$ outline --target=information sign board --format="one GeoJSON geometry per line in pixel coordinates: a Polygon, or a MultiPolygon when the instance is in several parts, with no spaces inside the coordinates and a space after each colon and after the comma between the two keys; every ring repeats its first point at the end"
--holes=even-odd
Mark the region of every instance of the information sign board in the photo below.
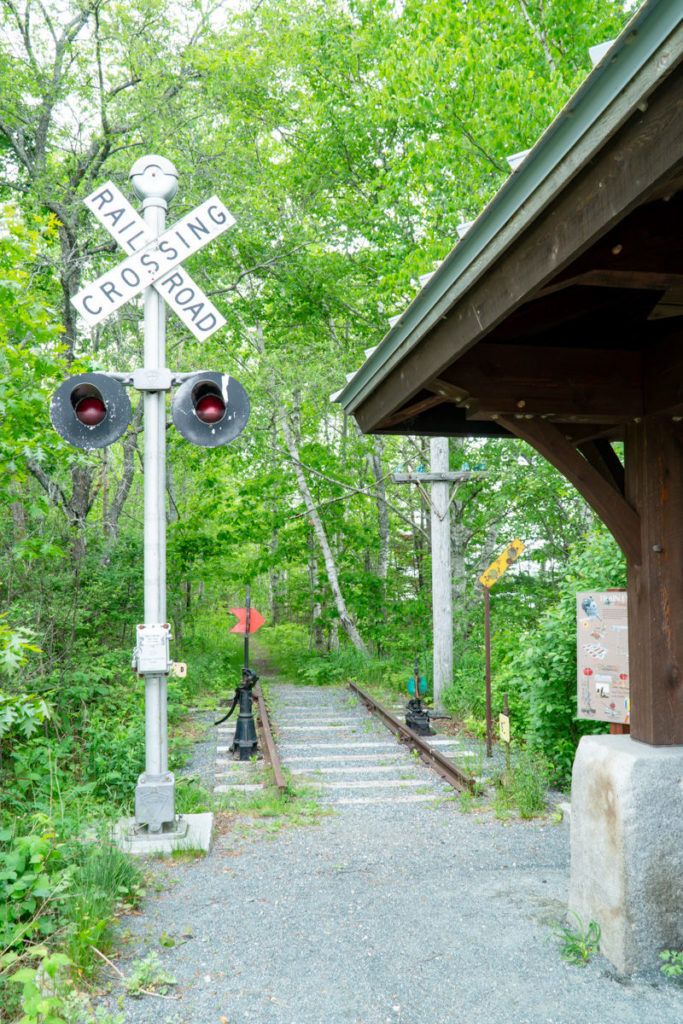
{"type": "Polygon", "coordinates": [[[605,592],[587,591],[577,593],[577,697],[579,718],[625,724],[630,722],[630,707],[627,608],[627,594],[625,590],[610,590],[605,592]]]}

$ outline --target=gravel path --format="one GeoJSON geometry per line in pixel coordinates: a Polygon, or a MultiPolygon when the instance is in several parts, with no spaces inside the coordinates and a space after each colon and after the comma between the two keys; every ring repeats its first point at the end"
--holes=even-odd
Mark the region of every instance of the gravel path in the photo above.
{"type": "MultiPolygon", "coordinates": [[[[600,956],[583,969],[564,964],[549,924],[564,913],[568,880],[568,830],[565,824],[498,822],[489,814],[462,814],[448,789],[341,689],[270,686],[283,760],[287,768],[320,786],[321,800],[331,811],[314,827],[286,828],[268,835],[255,827],[250,835],[233,831],[219,838],[210,857],[196,862],[160,862],[153,865],[161,891],[148,897],[143,914],[124,919],[132,938],[117,965],[128,975],[133,961],[154,949],[178,980],[177,999],[125,999],[125,1024],[475,1024],[682,1024],[683,989],[656,976],[632,981],[619,978],[600,956]],[[159,944],[162,933],[178,938],[172,949],[159,944]]],[[[116,1010],[114,994],[105,1004],[116,1010]]]]}

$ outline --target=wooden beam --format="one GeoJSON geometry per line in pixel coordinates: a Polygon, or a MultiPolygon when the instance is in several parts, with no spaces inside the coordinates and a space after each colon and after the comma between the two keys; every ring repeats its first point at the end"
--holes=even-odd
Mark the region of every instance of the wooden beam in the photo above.
{"type": "Polygon", "coordinates": [[[390,474],[393,483],[413,483],[418,484],[426,483],[430,484],[435,483],[452,483],[463,482],[475,476],[485,475],[485,472],[465,471],[447,471],[439,473],[429,472],[419,472],[397,473],[390,474]]]}
{"type": "Polygon", "coordinates": [[[560,393],[550,396],[520,399],[502,395],[495,388],[492,394],[481,400],[473,398],[463,405],[467,410],[468,418],[472,420],[493,419],[503,416],[517,416],[523,409],[523,414],[531,418],[542,417],[558,423],[584,423],[612,425],[627,422],[642,414],[642,403],[628,405],[625,401],[620,404],[616,395],[608,402],[602,402],[592,396],[583,404],[574,396],[560,393]]]}
{"type": "Polygon", "coordinates": [[[364,432],[371,431],[426,386],[426,382],[442,376],[445,368],[548,283],[638,205],[646,202],[651,194],[683,167],[683,75],[671,74],[650,99],[647,111],[631,118],[607,144],[599,156],[577,175],[558,197],[470,288],[455,303],[445,319],[401,360],[353,412],[364,432]]]}
{"type": "Polygon", "coordinates": [[[592,440],[607,440],[611,443],[615,441],[623,440],[625,424],[616,424],[608,427],[598,424],[562,423],[560,428],[565,438],[576,446],[592,440]]]}
{"type": "Polygon", "coordinates": [[[441,395],[433,395],[428,398],[423,399],[407,406],[397,412],[382,423],[382,427],[386,429],[399,424],[416,416],[422,412],[449,401],[441,395]]]}
{"type": "Polygon", "coordinates": [[[604,439],[596,439],[583,442],[578,445],[578,449],[587,461],[623,496],[625,492],[625,476],[624,467],[613,448],[610,442],[604,439]]]}
{"type": "Polygon", "coordinates": [[[642,415],[641,352],[580,347],[575,348],[482,342],[449,368],[448,375],[455,385],[471,396],[465,403],[470,418],[486,418],[496,414],[551,415],[553,419],[579,419],[590,422],[606,422],[621,421],[642,415]]]}
{"type": "Polygon", "coordinates": [[[666,414],[679,415],[683,413],[683,329],[679,329],[649,349],[643,369],[644,377],[643,383],[644,405],[645,412],[652,415],[666,414]]]}
{"type": "Polygon", "coordinates": [[[425,388],[433,392],[456,402],[460,402],[468,397],[469,393],[465,390],[441,378],[437,378],[426,383],[425,388]]]}
{"type": "Polygon", "coordinates": [[[535,295],[534,299],[542,298],[562,290],[575,286],[660,291],[683,285],[683,274],[676,273],[605,268],[603,269],[594,269],[556,281],[544,287],[535,295]]]}
{"type": "Polygon", "coordinates": [[[513,418],[502,418],[500,422],[514,435],[528,442],[559,470],[579,491],[606,525],[630,562],[636,564],[640,562],[640,521],[637,513],[632,506],[577,450],[572,443],[568,441],[557,427],[547,421],[533,420],[517,420],[513,418]]]}
{"type": "Polygon", "coordinates": [[[639,512],[642,535],[642,559],[630,560],[628,599],[629,638],[629,670],[631,678],[631,733],[634,738],[650,744],[683,744],[683,547],[683,426],[663,417],[648,417],[627,429],[625,445],[626,459],[626,491],[628,500],[639,512]]]}
{"type": "Polygon", "coordinates": [[[380,423],[375,432],[391,435],[407,435],[469,437],[510,437],[509,432],[496,421],[485,421],[473,422],[466,419],[465,411],[453,403],[443,402],[443,404],[426,410],[400,423],[385,429],[380,423]]]}

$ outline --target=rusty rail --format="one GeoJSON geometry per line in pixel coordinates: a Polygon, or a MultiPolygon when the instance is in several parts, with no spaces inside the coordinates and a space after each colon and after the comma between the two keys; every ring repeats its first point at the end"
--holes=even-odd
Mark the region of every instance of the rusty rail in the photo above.
{"type": "Polygon", "coordinates": [[[429,742],[402,723],[371,696],[361,689],[354,683],[349,683],[349,687],[360,698],[367,708],[379,718],[401,741],[417,751],[423,761],[453,787],[460,791],[467,790],[473,793],[476,780],[470,775],[458,768],[452,761],[445,757],[437,750],[430,746],[429,742]]]}
{"type": "Polygon", "coordinates": [[[276,786],[281,794],[287,789],[287,783],[283,774],[278,750],[272,734],[267,706],[260,685],[256,685],[254,692],[258,707],[258,722],[263,739],[262,748],[265,760],[272,768],[276,786]]]}

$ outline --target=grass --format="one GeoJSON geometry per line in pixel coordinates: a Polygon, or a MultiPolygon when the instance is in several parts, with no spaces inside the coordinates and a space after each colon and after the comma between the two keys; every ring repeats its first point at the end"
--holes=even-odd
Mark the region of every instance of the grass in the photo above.
{"type": "Polygon", "coordinates": [[[96,844],[85,844],[77,848],[74,858],[75,869],[67,907],[70,922],[67,926],[64,950],[77,972],[86,975],[92,975],[97,959],[93,946],[105,953],[113,945],[113,920],[118,907],[124,903],[134,907],[139,901],[143,891],[143,877],[135,861],[107,840],[101,840],[96,844]]]}
{"type": "Polygon", "coordinates": [[[248,793],[222,794],[218,799],[219,809],[243,816],[262,821],[267,831],[278,831],[282,828],[294,825],[305,825],[316,824],[325,812],[317,799],[316,791],[309,787],[295,786],[290,782],[286,791],[282,794],[274,787],[268,787],[258,792],[248,793]]]}
{"type": "Polygon", "coordinates": [[[522,819],[530,819],[545,813],[548,778],[547,766],[541,758],[526,750],[521,750],[513,757],[509,770],[504,771],[495,779],[495,792],[493,804],[496,817],[503,819],[509,817],[516,810],[522,819]]]}
{"type": "Polygon", "coordinates": [[[460,812],[467,814],[477,810],[481,809],[482,805],[481,799],[477,794],[467,790],[464,790],[456,797],[460,812]]]}
{"type": "Polygon", "coordinates": [[[601,933],[600,927],[594,920],[585,925],[579,915],[571,911],[569,915],[574,920],[574,924],[558,922],[555,927],[555,931],[560,943],[560,951],[564,960],[571,964],[578,966],[585,966],[590,960],[592,956],[599,952],[601,933]]]}

